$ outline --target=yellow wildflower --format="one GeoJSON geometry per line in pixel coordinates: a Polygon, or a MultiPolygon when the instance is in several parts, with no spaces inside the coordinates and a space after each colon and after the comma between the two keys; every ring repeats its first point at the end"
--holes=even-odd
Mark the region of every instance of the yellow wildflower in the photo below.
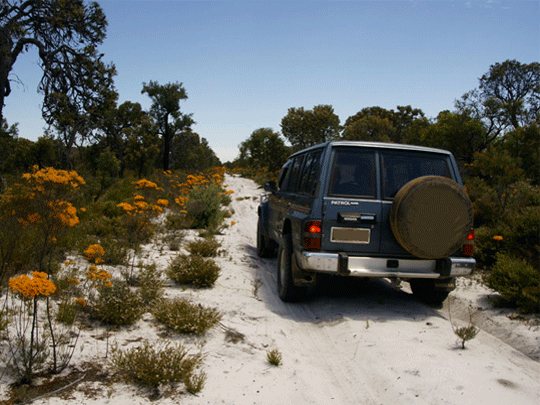
{"type": "Polygon", "coordinates": [[[10,279],[8,284],[12,291],[20,293],[24,298],[34,298],[39,295],[48,296],[56,291],[56,287],[53,282],[48,279],[46,273],[34,271],[32,274],[33,278],[28,277],[27,275],[23,275],[16,277],[10,279]]]}
{"type": "Polygon", "coordinates": [[[93,263],[97,264],[105,262],[104,261],[103,257],[105,254],[105,252],[102,246],[98,244],[93,244],[88,247],[83,253],[85,255],[85,259],[90,262],[93,263]]]}
{"type": "Polygon", "coordinates": [[[77,303],[82,306],[85,307],[87,306],[87,301],[85,299],[81,298],[77,298],[76,300],[76,304],[77,303]]]}

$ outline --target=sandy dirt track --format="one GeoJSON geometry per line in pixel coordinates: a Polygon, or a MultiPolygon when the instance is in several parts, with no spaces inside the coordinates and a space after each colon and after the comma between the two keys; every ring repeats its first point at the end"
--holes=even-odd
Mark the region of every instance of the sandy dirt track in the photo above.
{"type": "MultiPolygon", "coordinates": [[[[271,405],[284,404],[335,404],[346,405],[369,404],[502,404],[538,405],[540,401],[540,363],[534,360],[540,343],[540,328],[535,324],[509,320],[506,315],[490,308],[485,289],[472,280],[460,282],[458,290],[451,294],[450,305],[455,326],[464,326],[469,303],[476,311],[501,317],[493,322],[478,315],[479,324],[483,329],[475,339],[468,342],[465,351],[459,348],[448,315],[448,307],[434,309],[416,301],[406,288],[398,289],[386,280],[354,280],[342,278],[333,280],[309,301],[297,304],[283,304],[276,295],[276,260],[257,258],[255,247],[258,198],[261,191],[252,181],[227,175],[226,182],[232,191],[234,215],[228,220],[236,222],[218,237],[226,254],[216,260],[223,270],[214,288],[199,290],[170,286],[167,290],[167,297],[184,296],[202,304],[219,308],[223,314],[222,327],[215,328],[203,337],[173,337],[187,344],[191,351],[205,353],[203,369],[209,377],[204,388],[197,396],[184,393],[182,386],[152,402],[144,390],[117,382],[104,386],[97,382],[89,383],[102,394],[92,398],[82,392],[86,388],[83,384],[67,398],[49,397],[33,402],[37,404],[197,404],[271,405]],[[283,364],[277,368],[266,362],[266,352],[276,348],[283,354],[283,364]],[[504,342],[501,337],[521,348],[522,353],[504,342]]],[[[160,327],[149,313],[135,325],[117,332],[110,338],[123,347],[135,346],[142,338],[158,342],[160,327]]],[[[91,361],[106,365],[104,340],[96,339],[100,331],[84,331],[73,364],[91,361]]],[[[149,244],[145,249],[145,260],[164,268],[176,253],[149,244]]]]}

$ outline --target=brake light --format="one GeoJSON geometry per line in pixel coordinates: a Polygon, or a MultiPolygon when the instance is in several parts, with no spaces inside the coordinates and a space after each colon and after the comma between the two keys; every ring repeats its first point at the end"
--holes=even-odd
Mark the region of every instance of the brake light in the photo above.
{"type": "Polygon", "coordinates": [[[475,238],[474,229],[471,229],[462,248],[464,257],[465,256],[473,256],[474,250],[474,240],[475,238]]]}
{"type": "Polygon", "coordinates": [[[303,245],[304,249],[309,250],[320,250],[321,246],[322,221],[307,221],[304,226],[304,232],[303,245]]]}

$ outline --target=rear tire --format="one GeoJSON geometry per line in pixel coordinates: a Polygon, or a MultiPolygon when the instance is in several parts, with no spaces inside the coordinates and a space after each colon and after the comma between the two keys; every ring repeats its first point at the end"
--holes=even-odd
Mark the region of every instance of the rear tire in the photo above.
{"type": "Polygon", "coordinates": [[[285,302],[296,302],[302,299],[306,292],[306,288],[295,286],[293,282],[293,266],[296,266],[296,260],[293,253],[292,242],[292,238],[290,234],[283,235],[282,242],[278,250],[277,277],[277,288],[280,299],[285,302]]]}
{"type": "Polygon", "coordinates": [[[450,291],[447,289],[435,287],[435,280],[427,279],[414,279],[409,281],[410,285],[412,291],[414,296],[419,300],[429,305],[440,306],[446,300],[449,295],[450,291]]]}

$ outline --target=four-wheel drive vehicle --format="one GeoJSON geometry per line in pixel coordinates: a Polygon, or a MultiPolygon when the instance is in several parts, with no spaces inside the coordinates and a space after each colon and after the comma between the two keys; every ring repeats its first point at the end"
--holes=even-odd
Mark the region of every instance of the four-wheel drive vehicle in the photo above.
{"type": "Polygon", "coordinates": [[[258,211],[257,250],[260,257],[270,257],[278,250],[278,294],[283,301],[294,301],[302,297],[307,289],[315,284],[319,273],[361,277],[401,279],[409,282],[414,295],[423,301],[435,304],[441,303],[455,287],[455,277],[470,275],[476,263],[472,255],[474,237],[472,205],[465,192],[455,159],[449,151],[408,145],[345,141],[333,141],[311,147],[291,155],[279,174],[278,184],[267,181],[258,211]]]}

